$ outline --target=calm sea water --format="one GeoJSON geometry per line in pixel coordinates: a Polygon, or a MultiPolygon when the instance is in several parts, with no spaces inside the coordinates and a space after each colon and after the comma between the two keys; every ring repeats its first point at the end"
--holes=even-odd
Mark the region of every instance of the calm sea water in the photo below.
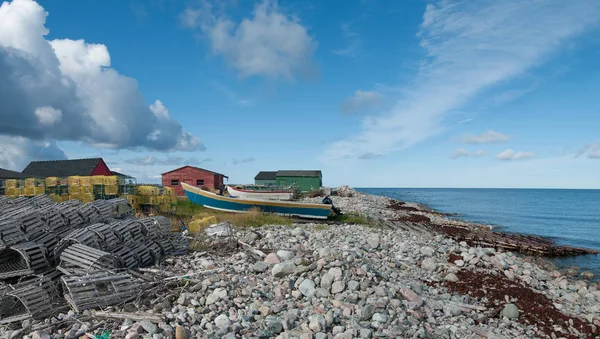
{"type": "MultiPolygon", "coordinates": [[[[358,190],[366,193],[385,196],[396,199],[421,203],[441,212],[461,213],[458,218],[474,222],[492,225],[505,232],[509,232],[545,236],[553,239],[559,244],[600,250],[600,190],[525,189],[428,189],[406,188],[362,188],[358,190]]],[[[578,266],[583,270],[593,271],[597,277],[600,273],[600,255],[588,255],[554,261],[561,266],[578,266]]]]}

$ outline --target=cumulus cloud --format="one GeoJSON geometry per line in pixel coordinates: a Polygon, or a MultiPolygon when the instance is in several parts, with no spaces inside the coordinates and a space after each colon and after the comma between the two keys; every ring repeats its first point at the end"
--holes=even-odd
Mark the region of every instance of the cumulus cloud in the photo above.
{"type": "Polygon", "coordinates": [[[96,147],[120,148],[142,148],[160,151],[170,151],[175,150],[192,151],[205,149],[199,139],[182,129],[181,125],[170,117],[160,100],[149,106],[144,100],[139,90],[136,80],[118,73],[111,65],[110,53],[105,45],[88,43],[83,40],[57,39],[48,41],[45,36],[50,32],[45,26],[47,12],[34,0],[15,0],[3,3],[0,7],[0,87],[0,134],[23,137],[34,140],[57,140],[80,141],[96,147]]]}
{"type": "Polygon", "coordinates": [[[582,155],[587,154],[587,157],[591,159],[600,159],[600,141],[591,144],[587,144],[581,147],[578,151],[576,155],[576,157],[578,157],[582,155]]]}
{"type": "Polygon", "coordinates": [[[498,154],[495,158],[498,160],[503,160],[507,161],[514,160],[522,160],[534,158],[535,154],[532,152],[528,152],[520,151],[516,152],[511,149],[508,149],[498,154]]]}
{"type": "Polygon", "coordinates": [[[232,162],[234,165],[241,164],[245,163],[254,162],[256,159],[252,157],[247,157],[249,158],[244,158],[239,160],[234,158],[232,162]]]}
{"type": "Polygon", "coordinates": [[[22,171],[29,163],[32,158],[40,161],[47,160],[62,160],[67,159],[65,153],[57,146],[55,142],[41,142],[28,140],[27,138],[11,136],[0,136],[0,168],[8,169],[18,171],[22,171]]]}
{"type": "Polygon", "coordinates": [[[340,106],[340,112],[343,114],[353,114],[361,112],[369,111],[371,109],[376,108],[380,106],[382,102],[382,96],[379,92],[373,91],[365,91],[357,90],[353,96],[345,99],[340,106]]]}
{"type": "Polygon", "coordinates": [[[261,76],[291,79],[298,75],[310,74],[313,69],[313,55],[317,47],[317,42],[309,34],[307,28],[302,25],[297,17],[287,15],[280,10],[275,0],[266,0],[256,5],[252,18],[245,18],[239,23],[235,22],[223,15],[211,13],[213,9],[209,1],[202,1],[200,8],[188,8],[181,14],[181,21],[187,27],[200,30],[209,41],[212,52],[223,57],[229,65],[240,73],[242,77],[261,76]]]}
{"type": "Polygon", "coordinates": [[[490,130],[478,135],[469,134],[465,134],[461,139],[461,143],[474,144],[481,144],[498,143],[502,143],[506,142],[510,140],[510,136],[491,130],[490,130]]]}
{"type": "Polygon", "coordinates": [[[459,148],[454,150],[452,154],[450,156],[451,159],[456,159],[466,157],[471,157],[476,158],[484,156],[488,153],[482,150],[478,150],[473,152],[470,152],[463,148],[459,148]]]}
{"type": "Polygon", "coordinates": [[[391,109],[363,118],[361,130],[344,140],[330,144],[320,158],[325,162],[339,161],[347,158],[354,159],[367,152],[382,154],[398,151],[414,145],[442,131],[444,119],[448,113],[463,107],[476,95],[493,86],[510,80],[543,62],[551,54],[562,47],[565,42],[595,26],[600,20],[600,8],[596,0],[584,0],[573,2],[566,2],[562,0],[546,0],[532,1],[510,0],[500,1],[489,0],[475,1],[441,0],[427,5],[418,34],[425,55],[421,61],[421,66],[414,80],[404,87],[396,103],[391,109]]]}

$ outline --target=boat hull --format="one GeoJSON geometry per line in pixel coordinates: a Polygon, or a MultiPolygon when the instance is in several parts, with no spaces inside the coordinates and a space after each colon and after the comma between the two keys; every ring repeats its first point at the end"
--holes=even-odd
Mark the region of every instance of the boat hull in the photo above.
{"type": "Polygon", "coordinates": [[[239,189],[228,186],[227,185],[227,189],[230,196],[243,199],[260,200],[275,200],[288,201],[293,199],[293,192],[279,191],[272,191],[274,192],[266,191],[254,191],[239,189]]]}
{"type": "Polygon", "coordinates": [[[181,183],[186,195],[191,202],[209,208],[228,212],[243,213],[247,213],[256,208],[264,212],[287,216],[294,216],[303,218],[320,219],[326,219],[329,215],[331,211],[331,205],[321,204],[313,204],[283,201],[267,201],[243,199],[226,197],[202,190],[193,186],[183,183],[181,183]]]}

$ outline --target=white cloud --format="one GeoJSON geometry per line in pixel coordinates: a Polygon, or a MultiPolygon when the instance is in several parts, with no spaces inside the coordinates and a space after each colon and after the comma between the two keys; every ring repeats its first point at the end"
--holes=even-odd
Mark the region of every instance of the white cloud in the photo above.
{"type": "Polygon", "coordinates": [[[67,158],[64,152],[53,142],[44,142],[32,141],[22,137],[4,136],[0,135],[0,168],[8,169],[17,171],[21,171],[28,165],[31,160],[61,160],[67,158]]]}
{"type": "Polygon", "coordinates": [[[461,138],[461,142],[469,144],[481,144],[498,143],[502,143],[506,142],[510,140],[510,136],[491,130],[490,130],[478,135],[466,134],[461,138]]]}
{"type": "Polygon", "coordinates": [[[528,152],[520,151],[516,152],[511,149],[508,149],[504,151],[495,156],[497,160],[504,160],[506,161],[511,160],[522,160],[534,158],[535,154],[532,152],[528,152]]]}
{"type": "Polygon", "coordinates": [[[451,159],[456,159],[466,157],[472,157],[476,158],[484,156],[488,153],[482,150],[478,150],[473,152],[470,152],[463,148],[459,148],[454,150],[452,154],[450,156],[451,159]]]}
{"type": "Polygon", "coordinates": [[[191,28],[199,28],[209,40],[214,54],[223,56],[227,63],[244,77],[257,75],[266,77],[291,79],[298,74],[309,74],[313,68],[312,57],[318,45],[308,33],[307,28],[302,25],[297,17],[284,14],[278,7],[277,2],[272,0],[267,0],[256,5],[252,18],[244,18],[241,22],[237,23],[221,15],[213,15],[211,5],[207,2],[202,2],[201,8],[188,8],[182,13],[181,20],[184,25],[191,28]]]}
{"type": "Polygon", "coordinates": [[[156,117],[166,119],[170,118],[169,112],[168,110],[160,100],[156,100],[154,103],[149,106],[150,110],[153,112],[156,117]]]}
{"type": "Polygon", "coordinates": [[[581,147],[578,152],[577,151],[576,157],[578,157],[582,155],[587,154],[587,157],[591,159],[600,159],[600,141],[591,144],[587,144],[581,147]]]}
{"type": "Polygon", "coordinates": [[[0,118],[4,122],[0,127],[0,134],[25,137],[36,140],[52,140],[79,141],[99,147],[116,148],[143,148],[161,151],[180,150],[194,151],[205,149],[200,140],[182,129],[181,125],[166,115],[157,115],[152,112],[139,90],[136,80],[123,75],[111,68],[111,59],[106,45],[87,43],[83,40],[58,39],[49,41],[45,37],[49,32],[45,25],[48,13],[34,0],[15,0],[11,2],[3,2],[0,8],[0,84],[0,118]]]}
{"type": "Polygon", "coordinates": [[[349,158],[355,158],[367,152],[382,154],[407,148],[443,130],[442,123],[446,114],[463,106],[474,96],[494,85],[508,81],[540,63],[567,40],[585,31],[600,21],[600,7],[595,0],[584,0],[573,2],[555,0],[523,1],[519,0],[495,1],[491,0],[473,1],[442,0],[427,6],[418,35],[421,45],[426,53],[417,76],[403,92],[395,106],[386,113],[363,118],[362,129],[355,137],[330,144],[320,158],[325,162],[334,162],[349,158]]]}
{"type": "Polygon", "coordinates": [[[382,96],[379,92],[373,91],[365,91],[357,90],[352,97],[346,98],[342,103],[340,107],[340,112],[344,114],[352,114],[369,110],[380,106],[382,102],[382,96]]]}
{"type": "Polygon", "coordinates": [[[256,159],[252,157],[247,157],[249,158],[244,158],[239,160],[234,158],[232,161],[233,164],[236,165],[241,163],[245,163],[254,162],[256,159]]]}
{"type": "Polygon", "coordinates": [[[62,119],[62,111],[54,108],[50,106],[45,106],[43,107],[39,107],[35,109],[34,114],[38,117],[39,121],[42,125],[50,126],[54,124],[62,119]]]}
{"type": "Polygon", "coordinates": [[[341,25],[342,37],[347,43],[347,47],[340,49],[336,49],[331,52],[339,56],[356,57],[362,45],[362,40],[359,34],[353,31],[350,23],[345,23],[341,25]]]}

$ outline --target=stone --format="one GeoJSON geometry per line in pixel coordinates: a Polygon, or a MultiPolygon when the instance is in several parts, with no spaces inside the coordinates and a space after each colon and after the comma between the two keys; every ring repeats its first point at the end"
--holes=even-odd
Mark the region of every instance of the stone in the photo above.
{"type": "Polygon", "coordinates": [[[376,321],[383,324],[384,323],[386,323],[388,319],[386,314],[380,313],[375,313],[372,318],[373,321],[376,321]]]}
{"type": "Polygon", "coordinates": [[[271,311],[270,307],[266,306],[262,306],[257,310],[264,316],[270,315],[271,311]]]}
{"type": "Polygon", "coordinates": [[[333,276],[334,280],[340,280],[342,277],[343,273],[341,269],[342,268],[336,267],[332,267],[328,272],[329,274],[333,276]]]}
{"type": "Polygon", "coordinates": [[[31,339],[51,339],[51,336],[47,333],[43,331],[35,331],[32,335],[31,339]]]}
{"type": "Polygon", "coordinates": [[[265,320],[267,327],[270,331],[276,334],[283,332],[284,328],[282,322],[276,317],[272,316],[268,316],[265,320]]]}
{"type": "Polygon", "coordinates": [[[531,263],[525,262],[526,263],[523,263],[522,267],[524,268],[522,269],[530,270],[534,267],[533,266],[531,263]]]}
{"type": "Polygon", "coordinates": [[[581,277],[585,279],[592,279],[594,276],[594,274],[590,272],[585,271],[581,273],[581,277]]]}
{"type": "Polygon", "coordinates": [[[432,256],[434,253],[434,249],[428,246],[424,246],[419,249],[420,253],[425,256],[432,256]]]}
{"type": "Polygon", "coordinates": [[[360,338],[371,338],[372,336],[372,330],[364,328],[361,328],[360,331],[360,338]]]}
{"type": "Polygon", "coordinates": [[[137,339],[139,338],[139,334],[136,332],[132,332],[130,331],[125,337],[125,339],[137,339]]]}
{"type": "Polygon", "coordinates": [[[437,265],[434,259],[432,258],[427,258],[422,261],[421,268],[428,271],[435,271],[437,267],[437,265]]]}
{"type": "Polygon", "coordinates": [[[264,262],[268,264],[269,265],[273,265],[277,264],[281,262],[280,258],[274,253],[270,253],[265,257],[264,262]]]}
{"type": "Polygon", "coordinates": [[[349,280],[347,284],[347,289],[350,291],[357,291],[360,287],[360,283],[354,280],[349,280]]]}
{"type": "Polygon", "coordinates": [[[158,331],[158,326],[150,321],[146,320],[144,320],[140,322],[141,325],[144,330],[151,335],[152,335],[158,331]]]}
{"type": "Polygon", "coordinates": [[[309,318],[309,327],[312,331],[317,332],[321,332],[325,330],[326,326],[326,321],[324,316],[320,314],[316,315],[314,315],[309,318]]]}
{"type": "Polygon", "coordinates": [[[502,316],[512,320],[513,319],[517,319],[519,316],[519,311],[515,305],[513,304],[505,304],[504,308],[502,311],[502,316]]]}
{"type": "Polygon", "coordinates": [[[453,273],[448,273],[450,274],[447,274],[444,278],[445,281],[456,282],[458,281],[458,277],[453,273]]]}
{"type": "Polygon", "coordinates": [[[262,273],[268,270],[268,264],[264,262],[256,262],[253,266],[252,270],[255,272],[260,273],[262,273]]]}
{"type": "Polygon", "coordinates": [[[332,330],[332,334],[335,336],[336,335],[344,332],[345,331],[345,327],[343,326],[334,326],[332,330]]]}
{"type": "Polygon", "coordinates": [[[369,304],[368,304],[360,308],[361,313],[360,316],[361,316],[361,320],[365,321],[370,320],[373,316],[375,312],[373,305],[369,304]]]}
{"type": "Polygon", "coordinates": [[[299,227],[296,228],[292,230],[292,235],[295,236],[304,236],[305,234],[305,233],[304,229],[303,229],[299,227]]]}
{"type": "Polygon", "coordinates": [[[230,322],[229,318],[226,314],[222,314],[215,318],[214,322],[215,324],[218,328],[223,330],[228,328],[230,326],[230,322]]]}
{"type": "Polygon", "coordinates": [[[343,281],[337,281],[335,282],[334,282],[331,288],[331,293],[334,294],[340,293],[345,290],[345,285],[343,281]]]}
{"type": "Polygon", "coordinates": [[[455,265],[459,267],[465,266],[464,265],[465,262],[462,260],[457,260],[453,262],[455,263],[455,265]]]}
{"type": "Polygon", "coordinates": [[[177,326],[175,330],[175,339],[189,339],[189,336],[187,331],[185,328],[181,326],[177,326]]]}
{"type": "Polygon", "coordinates": [[[380,239],[378,235],[374,235],[367,238],[367,244],[373,249],[377,249],[380,245],[380,239]]]}
{"type": "Polygon", "coordinates": [[[290,251],[286,250],[278,250],[276,254],[281,260],[286,261],[291,260],[296,256],[295,252],[290,251]]]}
{"type": "Polygon", "coordinates": [[[328,337],[326,333],[320,332],[318,333],[316,333],[314,338],[317,339],[327,339],[328,337]]]}
{"type": "Polygon", "coordinates": [[[317,297],[324,298],[328,298],[331,294],[327,289],[323,288],[317,288],[315,293],[317,297]]]}
{"type": "Polygon", "coordinates": [[[304,279],[300,285],[299,286],[299,291],[306,297],[312,297],[315,293],[315,282],[309,279],[304,279]]]}
{"type": "Polygon", "coordinates": [[[296,269],[296,265],[292,262],[282,262],[284,263],[275,264],[273,267],[272,272],[272,276],[281,278],[294,273],[296,269]]]}
{"type": "Polygon", "coordinates": [[[329,273],[326,273],[321,277],[320,286],[325,289],[330,290],[334,280],[334,276],[329,273]]]}

